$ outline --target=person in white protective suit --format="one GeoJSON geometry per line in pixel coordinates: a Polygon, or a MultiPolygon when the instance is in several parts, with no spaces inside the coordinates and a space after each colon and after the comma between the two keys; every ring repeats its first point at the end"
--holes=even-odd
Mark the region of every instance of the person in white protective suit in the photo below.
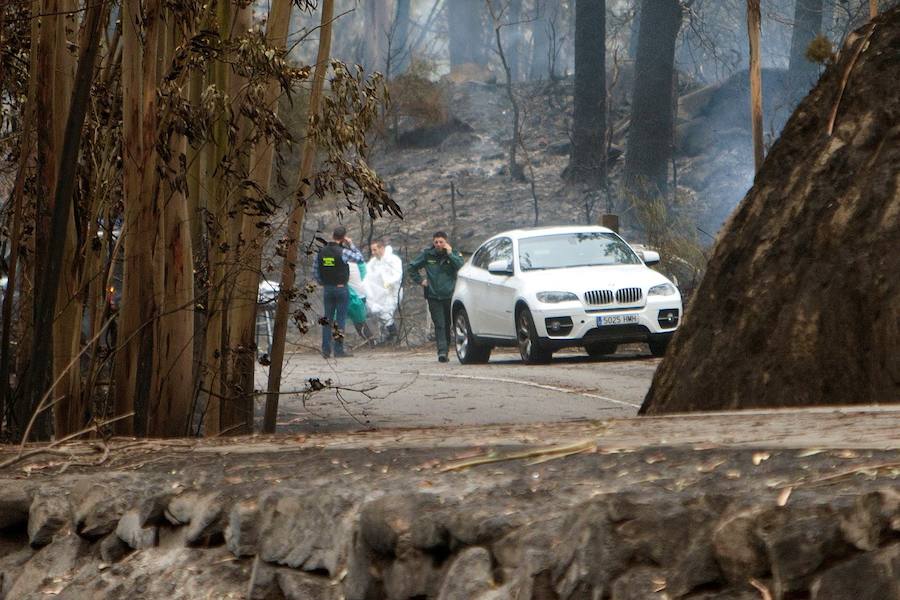
{"type": "Polygon", "coordinates": [[[375,316],[381,326],[382,338],[385,343],[396,340],[397,334],[394,316],[402,296],[401,283],[402,285],[403,268],[401,259],[393,253],[392,247],[380,240],[376,240],[371,243],[371,257],[367,265],[366,276],[363,282],[366,290],[367,308],[371,314],[375,316]]]}

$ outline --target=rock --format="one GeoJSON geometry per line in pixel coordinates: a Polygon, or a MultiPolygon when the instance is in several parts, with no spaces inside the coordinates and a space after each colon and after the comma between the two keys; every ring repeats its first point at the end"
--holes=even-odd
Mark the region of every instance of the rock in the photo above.
{"type": "Polygon", "coordinates": [[[499,539],[520,526],[525,522],[526,517],[520,513],[510,513],[497,511],[492,505],[472,507],[468,510],[461,510],[454,513],[448,520],[448,530],[452,538],[457,542],[463,545],[487,545],[499,539]]]}
{"type": "Polygon", "coordinates": [[[32,499],[30,495],[22,485],[4,485],[0,487],[0,530],[15,526],[27,522],[32,499]]]}
{"type": "Polygon", "coordinates": [[[401,148],[421,148],[438,147],[451,135],[457,133],[465,133],[470,134],[474,131],[471,126],[453,116],[446,122],[435,125],[430,125],[417,128],[400,134],[397,139],[397,145],[401,148]]]}
{"type": "Polygon", "coordinates": [[[383,573],[382,582],[386,600],[405,600],[409,598],[435,598],[439,590],[445,569],[437,565],[432,556],[418,550],[410,549],[385,566],[383,573]]]}
{"type": "Polygon", "coordinates": [[[681,505],[640,504],[634,516],[616,527],[616,533],[631,550],[638,559],[660,565],[672,565],[679,561],[693,539],[708,521],[716,515],[707,507],[699,503],[681,505]]]}
{"type": "Polygon", "coordinates": [[[856,497],[852,506],[840,512],[839,524],[843,539],[860,550],[871,551],[878,548],[882,532],[888,525],[888,520],[882,509],[882,494],[877,492],[856,497]]]}
{"type": "Polygon", "coordinates": [[[606,508],[601,501],[596,500],[573,508],[563,528],[562,542],[554,550],[552,575],[555,591],[561,598],[572,598],[577,591],[583,597],[602,597],[610,592],[611,582],[627,569],[630,553],[616,536],[606,508]]]}
{"type": "Polygon", "coordinates": [[[452,562],[436,600],[473,600],[481,594],[488,592],[494,587],[491,556],[488,551],[480,547],[474,547],[463,550],[452,562]]]}
{"type": "Polygon", "coordinates": [[[717,523],[711,535],[714,552],[722,572],[729,581],[744,583],[748,577],[762,577],[769,569],[764,545],[756,531],[756,521],[763,509],[759,507],[754,507],[727,514],[717,523]]]}
{"type": "Polygon", "coordinates": [[[104,484],[95,484],[86,491],[78,503],[75,512],[75,530],[78,535],[93,540],[105,536],[116,529],[117,523],[128,507],[130,498],[104,484]]]}
{"type": "Polygon", "coordinates": [[[667,589],[665,571],[657,567],[639,566],[629,570],[615,580],[612,586],[611,600],[646,600],[654,598],[661,598],[658,594],[661,589],[667,589]]]}
{"type": "Polygon", "coordinates": [[[670,574],[666,579],[666,586],[667,594],[672,598],[682,598],[697,588],[705,585],[719,582],[723,577],[716,561],[715,552],[707,530],[696,534],[688,549],[682,556],[670,569],[670,574]]]}
{"type": "Polygon", "coordinates": [[[527,564],[532,575],[551,567],[552,548],[560,542],[565,518],[559,515],[545,520],[528,522],[497,541],[491,547],[492,554],[501,568],[512,570],[527,564]]]}
{"type": "Polygon", "coordinates": [[[245,500],[234,505],[229,513],[228,524],[225,529],[225,537],[226,545],[233,554],[238,557],[255,555],[259,538],[259,509],[256,500],[245,500]]]}
{"type": "Polygon", "coordinates": [[[336,573],[346,551],[344,545],[352,526],[352,512],[357,496],[351,492],[323,487],[316,489],[292,490],[273,502],[274,506],[268,506],[264,503],[261,532],[260,556],[263,560],[309,571],[324,569],[332,576],[336,573]]]}
{"type": "Polygon", "coordinates": [[[862,554],[829,569],[814,579],[810,588],[811,600],[900,600],[900,543],[895,543],[877,551],[862,554]]]}
{"type": "Polygon", "coordinates": [[[116,528],[116,535],[124,542],[133,549],[138,550],[155,546],[157,541],[157,529],[155,526],[147,527],[142,527],[140,513],[137,509],[133,509],[126,512],[119,521],[116,528]]]}
{"type": "Polygon", "coordinates": [[[171,499],[165,509],[164,514],[165,518],[173,525],[184,525],[190,522],[196,503],[200,500],[199,495],[195,492],[186,492],[171,499]]]}
{"type": "Polygon", "coordinates": [[[280,587],[277,583],[277,569],[261,561],[256,557],[253,562],[248,585],[247,599],[252,600],[266,600],[274,597],[280,593],[280,587]]]}
{"type": "Polygon", "coordinates": [[[440,152],[445,152],[464,149],[471,147],[480,141],[480,139],[475,133],[469,132],[454,132],[442,141],[439,147],[440,152]]]}
{"type": "Polygon", "coordinates": [[[69,522],[71,511],[69,501],[61,490],[50,489],[46,490],[42,488],[35,495],[29,508],[28,527],[28,534],[31,546],[36,548],[49,544],[56,532],[69,522]]]}
{"type": "Polygon", "coordinates": [[[807,586],[811,575],[825,562],[837,558],[846,553],[843,544],[836,514],[827,506],[784,508],[771,510],[761,515],[758,524],[758,531],[766,549],[774,581],[774,595],[779,598],[786,593],[797,591],[807,586]]]}
{"type": "Polygon", "coordinates": [[[186,533],[186,543],[191,544],[201,543],[211,537],[221,533],[224,528],[223,519],[224,501],[220,493],[214,492],[201,497],[193,507],[186,533]]]}
{"type": "Polygon", "coordinates": [[[358,531],[353,535],[354,541],[347,558],[346,573],[343,579],[342,586],[343,595],[346,600],[368,600],[380,592],[379,588],[380,571],[372,560],[371,552],[362,541],[358,531]]]}
{"type": "Polygon", "coordinates": [[[335,597],[334,588],[326,578],[288,569],[278,569],[275,576],[278,587],[286,600],[327,600],[335,597]]]}
{"type": "Polygon", "coordinates": [[[101,559],[107,563],[113,563],[117,562],[126,555],[131,552],[132,548],[119,537],[117,533],[109,533],[100,543],[100,551],[101,559]]]}
{"type": "MultiPolygon", "coordinates": [[[[13,600],[50,597],[44,588],[45,583],[51,583],[53,579],[71,577],[75,572],[79,559],[89,553],[89,543],[78,536],[69,534],[58,536],[46,545],[31,558],[15,576],[15,580],[12,584],[6,596],[6,600],[13,600]]],[[[54,587],[59,587],[58,582],[54,587]]]]}
{"type": "Polygon", "coordinates": [[[393,555],[401,536],[408,538],[410,545],[426,549],[446,543],[447,534],[446,529],[435,517],[434,512],[442,506],[440,500],[436,495],[426,494],[406,494],[402,495],[388,495],[366,503],[361,509],[359,522],[361,539],[375,552],[384,555],[393,555]],[[411,535],[416,535],[416,543],[412,544],[411,535]],[[414,523],[417,529],[412,529],[414,523]]]}

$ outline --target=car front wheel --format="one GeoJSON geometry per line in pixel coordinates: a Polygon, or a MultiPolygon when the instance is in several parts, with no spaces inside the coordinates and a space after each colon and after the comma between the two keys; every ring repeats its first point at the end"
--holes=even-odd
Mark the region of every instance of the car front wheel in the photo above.
{"type": "Polygon", "coordinates": [[[459,308],[455,314],[454,323],[454,334],[457,357],[460,363],[465,364],[480,364],[487,363],[490,358],[492,347],[477,342],[473,336],[467,314],[464,308],[459,308]]]}
{"type": "Polygon", "coordinates": [[[517,337],[518,345],[521,357],[524,363],[529,364],[535,364],[546,363],[550,361],[552,357],[552,351],[541,347],[536,331],[531,313],[528,308],[522,308],[517,315],[517,337]]]}

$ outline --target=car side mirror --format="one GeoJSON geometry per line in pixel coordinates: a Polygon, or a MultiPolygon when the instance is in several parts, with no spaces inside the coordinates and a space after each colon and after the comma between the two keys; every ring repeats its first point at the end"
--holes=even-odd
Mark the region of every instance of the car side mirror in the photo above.
{"type": "Polygon", "coordinates": [[[513,275],[513,269],[510,261],[504,260],[494,260],[488,264],[488,272],[495,275],[513,275]]]}
{"type": "Polygon", "coordinates": [[[645,250],[640,252],[641,257],[645,264],[649,266],[649,265],[658,264],[660,261],[660,256],[658,252],[649,250],[645,250]]]}

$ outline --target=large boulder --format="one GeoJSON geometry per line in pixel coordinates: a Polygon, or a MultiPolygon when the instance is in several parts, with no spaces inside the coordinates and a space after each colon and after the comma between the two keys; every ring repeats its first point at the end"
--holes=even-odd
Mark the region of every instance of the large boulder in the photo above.
{"type": "Polygon", "coordinates": [[[879,15],[870,34],[868,24],[850,36],[839,57],[793,114],[757,176],[755,183],[724,229],[686,318],[657,373],[640,412],[646,415],[698,410],[896,402],[900,399],[900,165],[900,95],[895,84],[900,77],[900,8],[879,15]],[[833,132],[829,133],[829,123],[836,108],[833,132]]]}

